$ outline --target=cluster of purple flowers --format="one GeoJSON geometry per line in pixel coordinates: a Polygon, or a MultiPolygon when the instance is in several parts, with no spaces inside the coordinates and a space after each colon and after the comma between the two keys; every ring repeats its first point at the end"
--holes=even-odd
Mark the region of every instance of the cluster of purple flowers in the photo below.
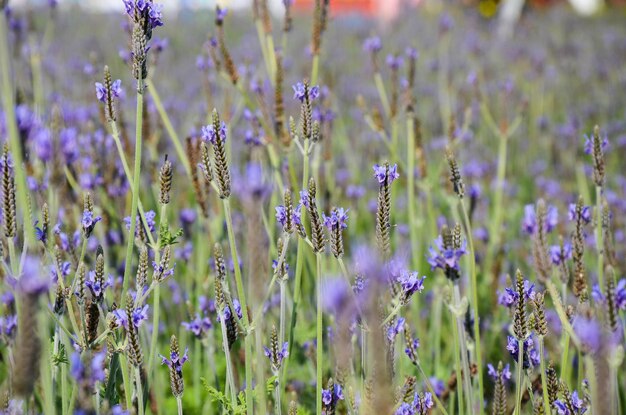
{"type": "Polygon", "coordinates": [[[382,48],[382,41],[380,37],[378,36],[373,36],[365,39],[363,43],[363,50],[370,53],[374,53],[379,52],[382,48]]]}
{"type": "Polygon", "coordinates": [[[410,300],[414,293],[423,291],[424,287],[423,283],[426,277],[426,276],[419,277],[417,272],[405,272],[396,280],[401,284],[402,290],[402,297],[401,301],[405,304],[410,300]]]}
{"type": "Polygon", "coordinates": [[[343,389],[342,389],[341,385],[334,383],[332,390],[328,389],[323,389],[322,392],[323,414],[329,413],[329,409],[334,409],[339,401],[344,399],[343,389]]]}
{"type": "Polygon", "coordinates": [[[570,399],[571,405],[574,412],[572,413],[568,407],[568,405],[562,400],[558,399],[554,401],[554,407],[556,410],[558,415],[582,415],[587,411],[587,407],[584,400],[580,398],[578,393],[576,390],[571,394],[570,399]]]}
{"type": "Polygon", "coordinates": [[[429,413],[430,409],[434,407],[434,402],[432,398],[432,394],[430,392],[426,392],[422,394],[416,392],[414,396],[413,402],[409,403],[402,403],[398,408],[395,413],[395,415],[421,415],[429,413]]]}
{"type": "MultiPolygon", "coordinates": [[[[501,373],[500,374],[501,379],[503,382],[508,381],[510,380],[512,375],[510,369],[510,364],[506,364],[503,368],[501,373]]],[[[491,364],[487,364],[488,370],[488,375],[495,381],[499,380],[498,379],[498,372],[496,368],[491,364]]]]}
{"type": "Polygon", "coordinates": [[[153,3],[152,0],[123,0],[126,12],[132,19],[136,19],[145,18],[149,28],[152,29],[163,25],[162,16],[162,5],[153,3]]]}
{"type": "Polygon", "coordinates": [[[98,222],[103,219],[99,216],[94,216],[93,212],[88,210],[84,210],[82,217],[81,224],[86,238],[89,238],[95,227],[98,222]]]}
{"type": "Polygon", "coordinates": [[[322,213],[324,225],[327,229],[331,230],[336,228],[343,229],[347,229],[347,224],[348,216],[347,214],[350,209],[346,210],[343,208],[332,209],[331,215],[327,216],[322,213]]]}
{"type": "MultiPolygon", "coordinates": [[[[519,295],[516,290],[514,286],[512,287],[506,287],[503,291],[499,292],[498,299],[498,303],[508,308],[512,308],[516,304],[519,299],[519,295]]],[[[533,298],[535,285],[528,280],[524,280],[524,296],[527,301],[533,298]]]]}
{"type": "MultiPolygon", "coordinates": [[[[581,217],[583,223],[588,224],[592,221],[592,210],[590,206],[582,206],[581,217]]],[[[570,203],[568,209],[568,217],[571,222],[577,220],[577,205],[574,203],[570,203]]]]}
{"type": "MultiPolygon", "coordinates": [[[[540,362],[540,356],[538,352],[535,347],[534,337],[530,336],[524,340],[523,345],[523,368],[526,369],[539,366],[540,362]]],[[[515,337],[511,336],[507,336],[507,349],[514,360],[518,362],[519,352],[519,346],[518,341],[515,337]]]]}
{"type": "MultiPolygon", "coordinates": [[[[132,311],[131,320],[130,320],[135,328],[139,328],[143,322],[148,320],[148,312],[149,306],[145,305],[142,307],[137,307],[132,311]]],[[[118,308],[112,312],[113,318],[113,322],[116,327],[122,327],[128,330],[129,326],[129,320],[128,315],[125,309],[118,308]]]]}
{"type": "MultiPolygon", "coordinates": [[[[622,278],[616,283],[614,291],[614,302],[616,309],[621,310],[626,310],[626,279],[622,278]]],[[[598,284],[594,284],[592,291],[592,296],[594,300],[599,303],[603,303],[607,300],[601,288],[598,284]]]]}
{"type": "Polygon", "coordinates": [[[101,351],[96,353],[91,356],[90,363],[86,366],[83,361],[79,352],[74,352],[71,357],[70,364],[70,373],[75,380],[80,383],[85,382],[92,387],[98,382],[104,382],[106,378],[105,370],[106,348],[101,351]]]}
{"type": "Polygon", "coordinates": [[[434,240],[435,247],[429,245],[429,253],[427,257],[427,260],[431,267],[431,271],[438,268],[443,270],[452,269],[459,271],[460,267],[459,265],[461,257],[467,253],[466,246],[467,242],[464,239],[460,248],[445,248],[444,245],[442,236],[441,235],[434,240]]]}
{"type": "MultiPolygon", "coordinates": [[[[101,82],[95,82],[96,92],[96,97],[100,102],[105,103],[107,98],[107,93],[106,88],[101,82]]],[[[124,92],[121,86],[121,81],[122,80],[118,79],[111,84],[111,91],[112,97],[119,98],[123,96],[124,92]]]]}

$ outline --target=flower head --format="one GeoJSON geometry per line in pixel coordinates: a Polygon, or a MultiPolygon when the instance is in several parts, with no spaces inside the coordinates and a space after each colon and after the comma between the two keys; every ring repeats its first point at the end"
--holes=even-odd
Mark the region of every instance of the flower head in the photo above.
{"type": "Polygon", "coordinates": [[[204,141],[207,141],[214,145],[216,144],[218,138],[224,142],[226,141],[227,133],[227,128],[226,124],[222,121],[220,125],[219,131],[215,132],[215,127],[211,124],[202,127],[201,132],[201,136],[204,141]]]}
{"type": "Polygon", "coordinates": [[[322,214],[324,223],[324,226],[331,230],[335,228],[343,229],[347,229],[347,221],[348,217],[347,212],[348,214],[349,209],[345,210],[344,208],[337,208],[333,209],[330,216],[326,216],[325,214],[322,214]]]}
{"type": "Polygon", "coordinates": [[[375,53],[379,52],[382,48],[382,42],[380,37],[376,36],[372,36],[365,39],[363,43],[363,50],[370,53],[375,53]]]}
{"type": "Polygon", "coordinates": [[[395,180],[399,178],[399,174],[397,171],[397,164],[392,165],[394,166],[389,166],[388,171],[386,166],[384,165],[375,164],[373,167],[374,172],[374,176],[380,184],[384,184],[387,180],[391,184],[395,180]]]}
{"type": "Polygon", "coordinates": [[[301,82],[297,82],[292,88],[294,90],[294,94],[293,98],[298,100],[303,104],[307,98],[307,94],[309,100],[312,101],[318,98],[320,94],[319,86],[308,86],[301,82]]]}
{"type": "Polygon", "coordinates": [[[208,331],[212,328],[212,324],[210,318],[207,316],[202,316],[196,313],[195,318],[188,322],[182,322],[182,326],[187,330],[191,332],[198,338],[203,338],[208,331]]]}
{"type": "Polygon", "coordinates": [[[89,238],[95,227],[98,222],[103,219],[99,216],[94,216],[93,212],[84,209],[82,217],[81,224],[86,238],[89,238]]]}

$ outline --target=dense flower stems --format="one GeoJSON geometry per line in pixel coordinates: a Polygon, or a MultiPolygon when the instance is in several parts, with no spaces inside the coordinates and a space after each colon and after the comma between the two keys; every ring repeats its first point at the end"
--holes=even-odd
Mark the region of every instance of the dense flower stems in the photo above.
{"type": "Polygon", "coordinates": [[[30,221],[28,214],[29,210],[28,195],[28,190],[25,173],[23,167],[23,155],[19,137],[18,127],[16,118],[14,93],[15,89],[12,80],[12,73],[8,34],[9,29],[8,24],[8,16],[3,10],[0,14],[0,64],[2,92],[2,102],[5,115],[7,134],[14,166],[14,171],[16,182],[16,192],[18,201],[17,210],[23,213],[25,244],[24,252],[26,247],[35,241],[34,227],[25,225],[30,221]]]}
{"type": "Polygon", "coordinates": [[[246,330],[244,334],[245,364],[246,392],[247,413],[250,415],[254,413],[253,407],[252,384],[252,347],[250,335],[250,322],[241,272],[236,245],[236,240],[233,226],[229,198],[222,199],[224,209],[224,213],[226,218],[227,230],[232,260],[234,265],[236,288],[242,310],[244,326],[246,330]]]}
{"type": "Polygon", "coordinates": [[[472,304],[474,312],[473,327],[475,342],[476,355],[477,373],[479,389],[479,400],[480,406],[478,410],[481,414],[484,410],[484,395],[483,376],[482,347],[481,343],[478,290],[476,263],[476,258],[473,241],[473,234],[471,225],[465,204],[464,199],[460,198],[460,208],[462,212],[462,219],[467,237],[469,252],[468,252],[470,264],[470,285],[472,293],[472,304]]]}
{"type": "Polygon", "coordinates": [[[130,216],[130,229],[128,235],[123,280],[122,298],[124,298],[130,285],[133,250],[135,242],[135,234],[137,227],[137,223],[136,219],[138,207],[139,195],[139,185],[141,177],[141,168],[143,115],[143,107],[144,81],[140,76],[137,80],[136,109],[135,140],[133,188],[138,191],[133,192],[132,196],[130,216]]]}
{"type": "MultiPolygon", "coordinates": [[[[294,329],[297,321],[298,307],[300,303],[302,278],[305,256],[304,246],[305,242],[302,238],[298,238],[296,259],[295,280],[293,298],[293,302],[290,325],[289,336],[289,352],[292,357],[292,350],[294,342],[294,329]]],[[[304,140],[303,149],[302,189],[306,189],[309,178],[309,166],[310,162],[309,158],[310,144],[310,140],[304,140]]],[[[287,368],[291,358],[288,358],[283,365],[284,369],[284,373],[288,373],[287,368]]],[[[303,209],[302,215],[305,214],[303,209]]]]}
{"type": "Polygon", "coordinates": [[[323,369],[323,323],[322,300],[322,253],[318,252],[316,255],[316,297],[317,301],[316,312],[316,401],[317,413],[321,414],[322,409],[323,369]]]}

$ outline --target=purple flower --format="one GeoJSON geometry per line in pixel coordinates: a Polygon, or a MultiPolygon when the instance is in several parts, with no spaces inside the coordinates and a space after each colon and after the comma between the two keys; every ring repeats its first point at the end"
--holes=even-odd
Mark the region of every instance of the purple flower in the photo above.
{"type": "Polygon", "coordinates": [[[549,250],[552,263],[557,266],[562,264],[566,261],[572,257],[572,246],[568,243],[564,243],[562,247],[559,245],[555,245],[551,246],[549,250]]]}
{"type": "Polygon", "coordinates": [[[602,328],[599,322],[592,318],[588,318],[581,316],[577,316],[572,324],[574,331],[581,342],[584,350],[589,353],[594,354],[600,350],[602,333],[602,328]]]}
{"type": "Polygon", "coordinates": [[[389,54],[386,58],[386,63],[389,68],[393,70],[398,70],[401,65],[402,65],[403,61],[402,57],[389,54]]]}
{"type": "Polygon", "coordinates": [[[89,271],[88,278],[85,282],[85,286],[89,288],[92,294],[97,300],[101,300],[104,294],[104,290],[108,287],[112,285],[112,276],[107,281],[101,282],[96,280],[94,271],[89,271]]]}
{"type": "Polygon", "coordinates": [[[125,309],[119,309],[119,308],[112,311],[113,320],[112,321],[116,328],[118,327],[122,327],[126,329],[128,329],[128,316],[125,309]]]}
{"type": "Polygon", "coordinates": [[[399,317],[391,324],[389,326],[387,330],[387,339],[391,342],[393,342],[396,336],[400,333],[404,331],[404,327],[405,319],[401,317],[399,317]]]}
{"type": "Polygon", "coordinates": [[[411,47],[407,47],[405,50],[405,54],[407,57],[408,58],[412,60],[417,60],[419,56],[419,53],[415,48],[411,47]]]}
{"type": "Polygon", "coordinates": [[[283,361],[289,354],[288,349],[288,342],[284,342],[281,349],[277,351],[275,356],[273,352],[270,348],[264,346],[264,353],[266,357],[268,357],[272,366],[272,370],[275,372],[279,371],[283,361]]]}
{"type": "MultiPolygon", "coordinates": [[[[99,101],[105,104],[107,99],[107,94],[106,87],[101,83],[97,82],[95,83],[96,91],[96,96],[99,101]]],[[[111,88],[111,98],[118,98],[122,97],[123,93],[121,86],[121,81],[122,80],[118,79],[112,83],[111,88]]]]}
{"type": "Polygon", "coordinates": [[[182,373],[182,369],[183,365],[188,359],[188,349],[186,348],[184,353],[182,357],[177,352],[171,351],[169,359],[160,354],[159,356],[161,359],[161,364],[165,364],[172,369],[178,372],[178,373],[182,373]]]}
{"type": "Polygon", "coordinates": [[[399,178],[399,174],[397,171],[397,164],[392,165],[394,166],[389,166],[387,175],[387,169],[385,165],[381,165],[375,164],[373,167],[374,172],[374,176],[380,184],[384,184],[387,180],[389,185],[395,180],[399,178]]]}
{"type": "MultiPolygon", "coordinates": [[[[155,218],[157,214],[151,210],[144,213],[146,214],[144,215],[146,223],[149,232],[154,232],[156,224],[155,218]]],[[[139,237],[139,226],[142,226],[143,224],[139,215],[136,215],[136,222],[135,237],[139,237]]],[[[130,216],[126,216],[123,220],[126,229],[130,231],[131,224],[131,220],[130,216]]]]}
{"type": "Polygon", "coordinates": [[[212,124],[202,127],[201,132],[201,136],[204,141],[207,141],[214,145],[216,144],[218,138],[224,142],[226,141],[227,133],[227,128],[226,124],[222,121],[220,125],[219,131],[216,133],[214,126],[212,124]]]}
{"type": "Polygon", "coordinates": [[[99,216],[94,216],[92,211],[84,210],[82,217],[81,224],[86,238],[89,238],[94,229],[95,225],[103,219],[99,216]]]}
{"type": "MultiPolygon", "coordinates": [[[[506,287],[504,291],[499,292],[498,303],[508,308],[512,307],[518,302],[519,296],[514,286],[512,287],[506,287]]],[[[532,298],[534,294],[534,290],[535,284],[527,280],[524,280],[524,296],[527,301],[532,298]]]]}
{"type": "Polygon", "coordinates": [[[142,323],[148,319],[148,311],[149,307],[147,304],[142,307],[138,307],[133,310],[131,317],[133,325],[138,328],[140,327],[142,323]]]}
{"type": "Polygon", "coordinates": [[[15,337],[17,326],[17,315],[8,315],[5,317],[0,317],[0,335],[4,336],[9,339],[13,339],[15,337]]]}
{"type": "Polygon", "coordinates": [[[396,280],[401,284],[403,292],[402,295],[402,302],[406,304],[411,297],[415,292],[422,292],[424,288],[423,282],[427,276],[418,277],[418,272],[406,272],[396,280]]]}
{"type": "Polygon", "coordinates": [[[350,210],[344,210],[344,208],[337,208],[332,211],[330,216],[326,216],[325,214],[322,214],[325,227],[330,230],[335,229],[333,228],[346,229],[347,227],[347,221],[348,217],[347,212],[350,210]]]}
{"type": "Polygon", "coordinates": [[[174,274],[175,263],[171,268],[167,269],[162,265],[158,264],[154,261],[152,261],[153,270],[155,276],[158,281],[162,281],[174,274]]]}
{"type": "Polygon", "coordinates": [[[53,154],[53,146],[52,135],[49,129],[45,128],[40,128],[36,133],[34,137],[34,146],[35,152],[37,156],[41,161],[46,162],[51,161],[53,154]]]}
{"type": "Polygon", "coordinates": [[[187,330],[193,333],[197,338],[201,338],[212,328],[212,324],[210,318],[206,316],[201,317],[199,314],[196,314],[194,319],[188,322],[181,322],[182,326],[187,330]]]}
{"type": "MultiPolygon", "coordinates": [[[[511,379],[511,375],[510,366],[508,363],[502,370],[500,374],[501,379],[503,382],[507,381],[511,379]]],[[[496,369],[492,364],[488,364],[488,372],[489,376],[491,376],[494,381],[498,381],[498,373],[496,369]]]]}
{"type": "Polygon", "coordinates": [[[302,190],[298,193],[300,194],[300,199],[299,204],[304,206],[307,208],[309,208],[309,195],[307,190],[302,190]]]}
{"type": "MultiPolygon", "coordinates": [[[[534,234],[537,228],[535,206],[532,204],[527,204],[524,209],[524,217],[522,223],[522,227],[524,231],[530,235],[534,234]]],[[[546,232],[551,232],[555,228],[558,223],[558,212],[555,207],[550,205],[546,209],[546,215],[544,223],[544,228],[546,232]]]]}
{"type": "Polygon", "coordinates": [[[145,0],[123,0],[126,12],[130,17],[134,21],[140,22],[145,19],[150,29],[153,29],[160,26],[163,26],[162,17],[162,5],[153,3],[153,2],[145,0]]]}
{"type": "Polygon", "coordinates": [[[339,400],[343,400],[344,397],[341,385],[335,383],[333,386],[333,390],[323,389],[322,392],[322,400],[323,404],[327,407],[335,407],[339,400]]]}
{"type": "MultiPolygon", "coordinates": [[[[238,319],[242,319],[242,314],[240,302],[236,299],[233,299],[232,302],[236,312],[238,319]]],[[[232,317],[232,313],[229,305],[226,305],[222,311],[221,313],[225,319],[226,320],[230,320],[232,317]]]]}
{"type": "Polygon", "coordinates": [[[432,246],[429,247],[428,263],[431,265],[431,270],[439,268],[445,271],[448,269],[453,269],[457,271],[460,269],[459,265],[460,259],[466,252],[466,241],[464,240],[460,248],[452,248],[446,249],[443,244],[443,240],[441,235],[434,241],[436,249],[432,246]]]}
{"type": "MultiPolygon", "coordinates": [[[[586,154],[591,155],[593,152],[594,141],[594,137],[593,135],[589,136],[585,134],[584,137],[585,138],[584,151],[586,154]]],[[[609,144],[607,136],[605,134],[605,136],[601,138],[601,148],[602,152],[606,151],[606,148],[607,150],[609,144]]]]}
{"type": "Polygon", "coordinates": [[[294,94],[293,98],[298,100],[302,103],[304,103],[307,97],[307,91],[308,93],[308,100],[312,101],[318,98],[320,93],[319,86],[306,86],[302,82],[298,82],[292,86],[293,90],[294,90],[294,94]]]}
{"type": "MultiPolygon", "coordinates": [[[[525,369],[538,366],[540,363],[539,355],[536,350],[534,341],[532,335],[524,340],[524,344],[523,367],[525,369]]],[[[515,337],[511,336],[507,336],[507,347],[506,347],[513,359],[517,362],[519,355],[519,346],[518,341],[515,337]]]]}
{"type": "MultiPolygon", "coordinates": [[[[592,217],[592,212],[590,206],[582,206],[581,215],[582,221],[586,224],[590,224],[592,217]]],[[[570,221],[577,221],[577,205],[573,203],[569,204],[568,217],[570,221]]]]}
{"type": "Polygon", "coordinates": [[[395,413],[395,415],[414,415],[416,414],[415,409],[411,404],[406,403],[402,403],[398,408],[395,413]]]}
{"type": "Polygon", "coordinates": [[[26,256],[23,264],[22,273],[19,279],[15,280],[14,278],[9,277],[9,284],[13,285],[19,292],[28,295],[39,295],[48,292],[51,284],[51,280],[46,272],[43,271],[44,269],[41,265],[39,258],[31,256],[26,256]]]}
{"type": "Polygon", "coordinates": [[[228,13],[228,9],[227,8],[223,8],[217,7],[216,12],[216,21],[218,25],[223,23],[224,20],[228,13]]]}
{"type": "Polygon", "coordinates": [[[99,382],[103,382],[106,378],[104,367],[105,367],[106,349],[104,349],[100,352],[94,353],[89,360],[90,364],[87,366],[84,365],[79,352],[74,352],[71,357],[70,362],[70,372],[73,378],[79,383],[84,382],[92,386],[99,382]]]}
{"type": "Polygon", "coordinates": [[[382,42],[380,37],[376,36],[371,36],[373,37],[366,38],[363,44],[363,50],[370,53],[375,53],[379,52],[382,48],[382,42]]]}

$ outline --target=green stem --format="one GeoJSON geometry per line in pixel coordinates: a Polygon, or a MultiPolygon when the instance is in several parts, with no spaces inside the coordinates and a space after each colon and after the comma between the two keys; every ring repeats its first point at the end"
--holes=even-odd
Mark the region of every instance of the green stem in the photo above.
{"type": "MultiPolygon", "coordinates": [[[[241,272],[238,257],[235,237],[232,219],[230,204],[228,199],[223,199],[224,212],[226,217],[227,229],[232,260],[234,265],[236,288],[242,310],[243,318],[246,330],[249,330],[250,323],[241,272]]],[[[246,332],[244,338],[245,360],[246,393],[247,413],[249,415],[253,414],[252,377],[252,348],[249,332],[246,332]]]]}
{"type": "Polygon", "coordinates": [[[323,364],[323,325],[322,302],[322,260],[321,253],[316,253],[316,295],[317,299],[316,320],[316,389],[316,401],[317,413],[321,414],[323,380],[322,378],[323,372],[322,368],[323,364]]]}
{"type": "Polygon", "coordinates": [[[183,397],[180,396],[176,397],[177,407],[177,411],[178,415],[183,415],[182,398],[183,397]]]}
{"type": "Polygon", "coordinates": [[[489,279],[491,264],[495,255],[495,251],[500,246],[499,242],[500,238],[502,219],[502,210],[504,183],[506,171],[507,157],[507,150],[508,136],[504,135],[500,137],[497,170],[497,178],[494,199],[494,205],[493,213],[489,235],[490,239],[489,247],[485,263],[486,267],[485,272],[489,279]]]}
{"type": "MultiPolygon", "coordinates": [[[[409,113],[407,116],[407,173],[407,187],[408,213],[409,217],[408,220],[411,245],[411,249],[413,253],[419,253],[417,229],[415,225],[415,220],[417,217],[415,213],[415,145],[414,122],[413,114],[409,113]]],[[[413,257],[413,269],[419,269],[419,261],[420,255],[415,254],[411,256],[413,257]]]]}
{"type": "Polygon", "coordinates": [[[122,354],[119,355],[119,360],[121,368],[122,375],[124,388],[124,392],[126,403],[126,409],[132,413],[133,406],[132,405],[132,394],[131,389],[130,374],[127,357],[122,354]]]}
{"type": "MultiPolygon", "coordinates": [[[[153,311],[152,332],[149,353],[148,374],[148,378],[152,377],[154,366],[158,336],[158,327],[160,315],[160,283],[157,283],[154,289],[153,303],[152,305],[153,311]]],[[[167,204],[162,204],[161,207],[159,231],[165,227],[167,227],[167,204]]],[[[160,248],[160,238],[158,238],[155,249],[157,253],[160,248]]],[[[159,261],[158,255],[155,255],[155,261],[159,261]]]]}
{"type": "Polygon", "coordinates": [[[541,377],[542,386],[543,394],[544,410],[550,413],[550,403],[548,393],[547,378],[546,374],[545,359],[544,344],[544,340],[543,336],[538,336],[539,342],[540,363],[541,377]]]}
{"type": "Polygon", "coordinates": [[[230,391],[230,397],[232,405],[235,406],[237,402],[236,390],[235,385],[230,352],[228,343],[227,330],[225,323],[225,320],[222,315],[220,318],[220,322],[222,333],[222,341],[224,350],[227,374],[226,378],[230,391]]]}
{"type": "Polygon", "coordinates": [[[25,238],[27,242],[34,242],[35,238],[34,227],[28,222],[27,215],[29,211],[28,196],[28,190],[25,173],[23,167],[23,155],[17,125],[15,110],[14,86],[12,80],[11,58],[9,53],[8,24],[6,13],[0,11],[0,70],[2,74],[2,98],[9,141],[9,146],[12,154],[14,165],[14,170],[17,188],[16,190],[18,202],[17,211],[23,213],[24,217],[25,238]]]}
{"type": "Polygon", "coordinates": [[[316,85],[318,80],[319,64],[319,54],[315,54],[313,57],[312,66],[311,81],[311,85],[314,86],[316,85]]]}
{"type": "Polygon", "coordinates": [[[137,79],[137,86],[136,121],[135,141],[134,170],[133,189],[137,190],[132,195],[130,218],[131,223],[128,237],[125,260],[125,265],[123,279],[123,286],[122,299],[129,288],[132,259],[137,223],[136,219],[138,207],[141,164],[143,113],[143,97],[144,87],[142,79],[137,79]]]}
{"type": "MultiPolygon", "coordinates": [[[[461,357],[462,369],[462,375],[464,391],[468,413],[474,413],[472,390],[470,375],[470,370],[466,343],[464,326],[463,321],[463,317],[456,310],[454,311],[456,322],[456,326],[458,334],[461,357]]],[[[460,307],[461,303],[460,291],[458,284],[454,284],[454,299],[455,307],[460,307]]]]}
{"type": "Polygon", "coordinates": [[[476,270],[476,258],[474,249],[472,229],[467,210],[463,199],[461,197],[460,203],[467,241],[468,241],[470,264],[470,274],[471,278],[470,283],[472,294],[472,300],[474,312],[474,317],[473,326],[475,339],[477,372],[479,390],[480,408],[479,410],[481,414],[484,409],[484,393],[483,378],[482,349],[480,333],[480,325],[478,292],[478,288],[476,270]]]}
{"type": "Polygon", "coordinates": [[[148,91],[163,122],[164,126],[174,145],[179,160],[183,165],[188,176],[191,177],[191,170],[188,159],[187,159],[184,148],[181,143],[180,139],[174,128],[170,119],[163,105],[157,90],[155,88],[154,84],[150,84],[148,91]]]}
{"type": "Polygon", "coordinates": [[[520,405],[521,405],[522,382],[523,364],[524,342],[523,340],[518,340],[518,356],[516,388],[516,393],[515,408],[514,415],[521,415],[521,409],[520,405]]]}
{"type": "Polygon", "coordinates": [[[144,413],[144,409],[143,394],[141,376],[140,369],[139,367],[135,367],[135,380],[137,400],[138,408],[138,413],[139,415],[143,415],[144,413]]]}
{"type": "Polygon", "coordinates": [[[424,371],[419,361],[417,361],[416,364],[423,378],[427,388],[431,394],[433,399],[434,399],[437,406],[441,413],[445,414],[443,415],[448,415],[448,413],[445,408],[444,406],[437,396],[431,383],[429,378],[424,371]]]}
{"type": "Polygon", "coordinates": [[[382,105],[385,113],[388,118],[391,113],[389,101],[381,74],[377,71],[374,75],[375,82],[382,105]]]}

